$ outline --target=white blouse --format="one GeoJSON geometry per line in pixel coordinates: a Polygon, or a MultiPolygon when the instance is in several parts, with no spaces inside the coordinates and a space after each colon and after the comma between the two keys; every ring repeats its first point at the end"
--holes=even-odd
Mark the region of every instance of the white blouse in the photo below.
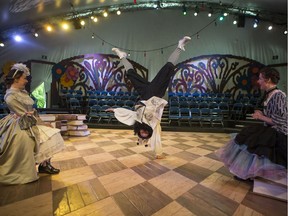
{"type": "Polygon", "coordinates": [[[150,100],[140,102],[144,105],[138,105],[135,107],[135,111],[123,108],[118,108],[114,109],[114,114],[118,121],[130,126],[134,125],[135,121],[146,123],[148,125],[154,130],[156,126],[161,120],[161,119],[165,105],[169,102],[161,98],[154,96],[149,99],[150,100]]]}

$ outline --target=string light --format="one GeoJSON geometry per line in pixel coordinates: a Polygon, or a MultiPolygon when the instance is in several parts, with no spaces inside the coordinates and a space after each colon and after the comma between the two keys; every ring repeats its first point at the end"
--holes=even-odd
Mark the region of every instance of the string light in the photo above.
{"type": "Polygon", "coordinates": [[[157,1],[156,9],[159,10],[157,9],[161,9],[161,5],[160,1],[157,1]]]}
{"type": "Polygon", "coordinates": [[[15,34],[14,39],[16,42],[21,42],[22,41],[22,37],[20,35],[16,35],[15,34]]]}
{"type": "Polygon", "coordinates": [[[69,25],[65,22],[63,24],[62,22],[62,27],[64,30],[68,30],[69,29],[69,25]]]}
{"type": "Polygon", "coordinates": [[[213,9],[211,7],[209,8],[208,17],[211,17],[213,12],[213,9]]]}
{"type": "Polygon", "coordinates": [[[187,15],[187,11],[185,3],[182,8],[183,15],[187,15]]]}
{"type": "Polygon", "coordinates": [[[199,7],[197,5],[195,8],[194,16],[197,16],[199,12],[199,7]]]}
{"type": "Polygon", "coordinates": [[[51,25],[47,25],[46,28],[47,31],[50,32],[53,30],[52,26],[51,25]]]}
{"type": "Polygon", "coordinates": [[[83,20],[81,20],[80,23],[83,27],[85,25],[85,21],[83,20]]]}
{"type": "MultiPolygon", "coordinates": [[[[94,11],[89,14],[88,16],[84,14],[83,18],[90,18],[94,22],[98,22],[98,18],[94,15],[101,14],[101,12],[104,17],[108,17],[108,12],[114,12],[114,14],[120,15],[121,13],[120,9],[114,8],[111,7],[103,12],[103,9],[100,13],[99,11],[98,13],[94,11]]],[[[200,38],[199,34],[201,31],[209,26],[214,23],[215,26],[217,26],[217,20],[223,21],[225,16],[230,15],[226,12],[219,15],[207,25],[205,26],[201,29],[195,34],[189,36],[194,36],[198,39],[200,38]]],[[[131,50],[134,52],[143,52],[146,57],[147,53],[148,52],[153,52],[151,51],[161,50],[161,54],[163,54],[163,49],[165,49],[173,45],[168,46],[156,49],[143,51],[144,50],[131,50]]],[[[155,1],[155,3],[151,4],[153,8],[159,9],[165,7],[167,7],[165,2],[162,5],[161,1],[155,1]]],[[[187,10],[186,6],[191,7],[191,5],[185,2],[186,3],[179,3],[182,8],[183,15],[187,15],[187,10]]],[[[103,47],[105,43],[114,46],[116,46],[104,40],[97,35],[93,33],[91,37],[94,38],[96,37],[102,40],[103,47]]],[[[82,16],[78,16],[81,13],[79,13],[74,9],[77,16],[78,21],[78,24],[85,25],[85,21],[83,19],[80,23],[80,17],[82,18],[82,16]]],[[[213,12],[212,8],[213,7],[207,7],[206,11],[210,11],[208,13],[208,17],[212,17],[213,12]]],[[[255,28],[257,27],[259,23],[258,14],[253,23],[253,27],[255,28]]],[[[195,10],[194,16],[197,16],[199,12],[199,8],[194,2],[195,10]]],[[[51,25],[48,25],[45,27],[47,31],[52,31],[53,29],[51,25]]],[[[240,13],[242,11],[243,16],[247,16],[247,11],[240,10],[238,9],[240,13]]],[[[63,28],[66,30],[70,28],[68,24],[63,24],[63,28]]],[[[201,6],[201,11],[206,9],[205,8],[206,4],[202,3],[201,6]]],[[[232,21],[235,26],[238,22],[235,20],[232,21]]],[[[35,32],[31,32],[36,34],[33,35],[36,37],[40,36],[35,32]]],[[[226,10],[232,11],[230,5],[226,10]]],[[[287,30],[281,32],[287,35],[287,30]]],[[[272,24],[268,29],[271,31],[273,27],[272,28],[272,24]]],[[[219,3],[222,7],[222,3],[220,0],[219,3]]],[[[218,7],[217,10],[223,10],[218,7]]],[[[73,20],[71,19],[64,19],[67,20],[73,20]]],[[[209,3],[208,2],[208,6],[211,4],[209,3]]],[[[135,3],[136,5],[136,1],[134,1],[135,3]]],[[[225,7],[224,5],[222,8],[225,7]]]]}
{"type": "Polygon", "coordinates": [[[108,17],[108,12],[105,11],[103,14],[104,17],[108,17]]]}

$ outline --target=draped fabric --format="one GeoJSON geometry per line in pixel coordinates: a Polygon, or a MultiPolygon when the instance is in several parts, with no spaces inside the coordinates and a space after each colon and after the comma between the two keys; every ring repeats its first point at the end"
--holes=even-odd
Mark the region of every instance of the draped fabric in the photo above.
{"type": "Polygon", "coordinates": [[[143,122],[144,123],[148,125],[153,129],[153,133],[151,138],[149,139],[149,143],[152,149],[155,153],[157,155],[161,155],[162,153],[161,136],[161,128],[160,123],[164,108],[167,103],[167,101],[161,98],[155,97],[155,96],[146,101],[141,101],[143,105],[140,107],[138,107],[136,111],[132,111],[127,109],[122,108],[118,108],[114,109],[114,114],[117,119],[121,122],[128,125],[132,125],[137,121],[141,123],[143,122]]]}
{"type": "Polygon", "coordinates": [[[30,122],[30,119],[36,119],[36,116],[26,116],[25,111],[32,111],[33,100],[29,96],[26,91],[22,91],[15,89],[8,89],[5,96],[5,100],[9,109],[10,109],[11,113],[2,119],[0,121],[0,183],[5,184],[22,184],[34,181],[38,179],[37,172],[35,168],[36,163],[39,163],[52,157],[56,153],[64,149],[64,141],[61,136],[59,128],[57,129],[41,125],[35,124],[34,120],[30,122]]]}

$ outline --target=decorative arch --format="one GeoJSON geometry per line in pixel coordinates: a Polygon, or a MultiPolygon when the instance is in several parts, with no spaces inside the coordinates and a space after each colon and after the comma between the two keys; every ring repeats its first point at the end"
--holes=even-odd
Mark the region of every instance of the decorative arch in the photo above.
{"type": "Polygon", "coordinates": [[[207,55],[191,58],[176,65],[176,73],[169,86],[169,92],[173,92],[192,93],[196,92],[201,93],[209,92],[220,93],[230,93],[234,99],[241,94],[247,94],[260,95],[260,90],[257,83],[259,71],[264,65],[258,62],[248,58],[230,55],[224,55],[216,54],[214,55],[207,55]]]}
{"type": "MultiPolygon", "coordinates": [[[[61,61],[55,64],[52,69],[53,80],[56,84],[56,87],[59,93],[63,89],[82,90],[85,94],[87,90],[116,91],[115,92],[121,91],[126,92],[133,92],[134,88],[131,83],[129,79],[125,76],[125,70],[123,65],[121,64],[118,56],[109,54],[98,54],[85,54],[72,57],[61,61]]],[[[137,63],[133,61],[129,60],[138,74],[147,79],[148,79],[148,70],[144,67],[137,63]]]]}

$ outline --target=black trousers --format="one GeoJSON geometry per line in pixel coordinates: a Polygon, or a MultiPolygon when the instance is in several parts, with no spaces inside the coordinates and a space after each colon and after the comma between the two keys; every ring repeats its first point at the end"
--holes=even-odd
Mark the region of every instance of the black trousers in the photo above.
{"type": "Polygon", "coordinates": [[[129,78],[137,92],[139,93],[141,101],[142,100],[147,100],[152,97],[155,96],[161,98],[165,95],[166,89],[167,89],[171,79],[175,74],[175,67],[171,62],[167,62],[160,70],[155,77],[150,83],[138,74],[136,72],[134,69],[129,69],[127,72],[127,77],[129,78]]]}

